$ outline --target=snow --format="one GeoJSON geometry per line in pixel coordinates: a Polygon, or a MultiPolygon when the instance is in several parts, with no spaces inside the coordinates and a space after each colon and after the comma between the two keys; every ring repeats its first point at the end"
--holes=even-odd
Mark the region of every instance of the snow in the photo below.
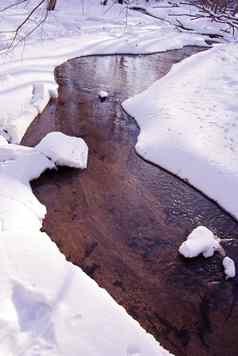
{"type": "Polygon", "coordinates": [[[201,253],[205,258],[212,257],[217,250],[221,254],[219,255],[225,256],[222,261],[222,264],[224,268],[224,272],[226,276],[226,279],[233,278],[236,276],[236,269],[234,261],[230,257],[226,256],[225,251],[219,243],[222,242],[231,241],[225,239],[221,240],[215,235],[207,227],[203,226],[198,226],[189,234],[186,240],[180,245],[179,249],[179,253],[186,258],[193,258],[199,256],[201,253]]]}
{"type": "Polygon", "coordinates": [[[226,279],[233,278],[236,276],[236,270],[234,261],[229,257],[227,255],[223,260],[224,274],[225,272],[226,278],[226,279]]]}
{"type": "MultiPolygon", "coordinates": [[[[81,8],[76,0],[66,1],[60,0],[56,11],[51,13],[44,26],[35,31],[27,41],[7,51],[3,49],[11,38],[4,31],[16,28],[33,5],[35,0],[1,13],[0,58],[0,104],[1,108],[0,121],[0,198],[0,278],[1,282],[0,301],[0,355],[9,356],[23,355],[28,356],[76,356],[80,355],[89,356],[162,356],[169,355],[152,336],[148,334],[101,288],[77,267],[67,262],[63,256],[45,233],[40,231],[47,210],[33,194],[29,182],[37,178],[45,169],[55,169],[57,165],[65,165],[78,168],[87,168],[88,148],[81,138],[70,138],[60,133],[50,133],[34,149],[7,143],[19,143],[32,120],[43,110],[50,98],[57,96],[57,85],[54,78],[54,68],[70,58],[93,54],[137,53],[151,53],[170,49],[181,48],[185,45],[205,45],[205,37],[197,34],[192,35],[178,32],[174,27],[131,11],[126,21],[123,7],[115,5],[103,8],[94,0],[83,2],[81,8]]],[[[1,0],[1,8],[8,4],[8,0],[1,0]]],[[[24,28],[27,33],[31,23],[24,28]]]]}
{"type": "Polygon", "coordinates": [[[183,242],[179,248],[179,252],[185,257],[187,258],[191,258],[196,257],[201,254],[205,257],[209,257],[213,256],[214,252],[217,250],[219,250],[220,246],[219,242],[215,236],[209,229],[204,226],[199,226],[193,230],[189,235],[187,238],[187,240],[183,242]]]}
{"type": "MultiPolygon", "coordinates": [[[[134,53],[151,53],[173,49],[181,48],[186,45],[206,45],[206,36],[179,32],[174,26],[130,10],[126,22],[125,9],[119,5],[113,5],[109,0],[109,6],[99,6],[99,1],[90,0],[79,3],[75,0],[59,0],[55,11],[50,13],[46,22],[26,40],[7,51],[4,47],[11,42],[11,36],[4,32],[15,28],[33,6],[36,0],[32,1],[1,13],[1,17],[0,52],[0,78],[1,82],[0,95],[0,104],[1,108],[0,119],[0,128],[6,129],[11,138],[11,142],[19,143],[28,127],[37,114],[41,113],[50,98],[57,96],[57,86],[54,79],[54,68],[68,59],[81,56],[95,54],[134,53]]],[[[32,21],[23,30],[21,36],[29,32],[32,21]]],[[[1,0],[1,8],[9,4],[9,0],[1,0]]]]}
{"type": "Polygon", "coordinates": [[[237,75],[238,55],[238,42],[224,45],[218,45],[207,51],[192,56],[173,66],[168,74],[145,91],[123,103],[124,109],[135,118],[141,129],[136,148],[137,152],[146,159],[157,164],[184,179],[213,199],[234,216],[238,219],[238,207],[235,193],[238,189],[238,163],[237,159],[238,147],[238,128],[237,121],[238,103],[237,99],[238,87],[237,75]]]}
{"type": "Polygon", "coordinates": [[[9,143],[8,142],[6,138],[0,134],[0,145],[4,145],[9,143]]]}
{"type": "Polygon", "coordinates": [[[179,30],[186,33],[187,32],[201,34],[213,34],[213,38],[218,42],[234,41],[238,39],[238,33],[237,29],[234,29],[234,34],[231,26],[227,23],[218,22],[214,21],[214,18],[207,16],[202,16],[200,9],[196,6],[192,6],[192,1],[187,3],[183,1],[159,1],[154,0],[147,4],[138,3],[139,7],[143,9],[150,15],[155,16],[172,25],[179,26],[179,30]]]}
{"type": "Polygon", "coordinates": [[[103,100],[105,100],[109,95],[107,91],[101,90],[100,90],[98,94],[99,98],[103,100]]]}
{"type": "Polygon", "coordinates": [[[84,140],[80,138],[76,138],[68,136],[60,132],[52,132],[47,134],[36,147],[36,150],[47,156],[49,158],[54,161],[57,166],[66,166],[84,169],[87,167],[88,153],[88,147],[84,140]]]}
{"type": "MultiPolygon", "coordinates": [[[[57,165],[67,165],[71,167],[87,168],[88,146],[79,138],[71,138],[60,133],[50,133],[36,147],[32,148],[7,143],[19,143],[31,122],[45,107],[51,97],[57,97],[57,85],[54,78],[54,68],[70,58],[94,54],[128,53],[132,54],[149,53],[180,48],[186,45],[206,45],[207,36],[198,33],[201,27],[206,34],[213,30],[208,22],[193,22],[194,32],[179,31],[174,27],[170,12],[176,10],[147,9],[154,14],[170,20],[165,22],[134,11],[129,11],[125,18],[125,8],[118,5],[103,7],[95,0],[82,1],[79,6],[78,0],[59,0],[57,10],[50,13],[47,21],[27,39],[6,51],[11,40],[9,31],[15,29],[34,5],[34,0],[1,13],[0,56],[0,195],[1,199],[0,210],[0,355],[9,356],[125,356],[165,356],[169,354],[102,289],[79,268],[66,261],[56,246],[45,233],[40,231],[47,210],[32,193],[30,181],[37,178],[47,169],[55,169],[57,165]]],[[[237,43],[217,46],[207,52],[192,57],[175,66],[169,74],[146,91],[124,103],[125,109],[136,118],[142,128],[136,150],[146,158],[187,179],[237,217],[238,213],[234,193],[237,189],[237,91],[238,83],[236,79],[237,57],[237,43]]],[[[219,241],[206,227],[199,227],[189,235],[188,239],[181,245],[180,252],[186,257],[194,257],[201,253],[208,258],[219,248],[219,241]]],[[[235,277],[235,264],[226,256],[223,261],[226,277],[235,277]]],[[[214,33],[225,34],[225,40],[232,40],[224,29],[216,28],[214,33]]],[[[27,32],[37,19],[33,19],[23,30],[22,36],[27,32]]],[[[1,9],[9,4],[9,0],[1,0],[1,9]]],[[[181,21],[190,21],[184,17],[181,21]]]]}
{"type": "Polygon", "coordinates": [[[46,213],[46,209],[35,197],[32,193],[29,183],[32,180],[37,178],[47,169],[53,169],[60,165],[66,165],[72,167],[83,169],[87,167],[87,159],[88,149],[86,143],[80,138],[71,137],[58,132],[52,132],[45,136],[35,148],[31,148],[12,144],[4,144],[0,150],[0,193],[1,201],[0,212],[1,230],[4,231],[11,229],[15,230],[19,228],[32,229],[39,230],[46,213]]]}
{"type": "Polygon", "coordinates": [[[146,356],[165,356],[170,354],[159,345],[152,336],[144,331],[139,324],[130,317],[123,308],[116,303],[106,291],[101,288],[79,268],[68,262],[55,245],[46,234],[40,231],[46,213],[46,209],[33,194],[30,186],[29,181],[38,177],[45,169],[54,169],[56,165],[61,164],[83,168],[87,166],[87,147],[81,138],[70,137],[58,132],[54,132],[47,135],[36,147],[32,148],[11,144],[5,142],[1,145],[0,154],[0,277],[1,284],[0,297],[0,355],[9,356],[76,356],[80,355],[89,356],[131,356],[135,355],[146,356]]]}
{"type": "Polygon", "coordinates": [[[9,231],[1,233],[0,246],[0,278],[1,282],[0,301],[0,334],[1,338],[0,349],[0,354],[6,356],[20,355],[29,356],[35,355],[46,356],[75,356],[82,355],[89,356],[134,355],[130,350],[136,351],[138,355],[147,356],[153,356],[158,355],[165,356],[170,354],[160,348],[151,335],[145,333],[138,323],[128,316],[124,309],[115,303],[106,291],[102,289],[80,269],[66,261],[64,257],[45,233],[19,230],[15,232],[9,231]]]}
{"type": "Polygon", "coordinates": [[[67,262],[46,234],[40,232],[22,231],[18,230],[17,232],[8,231],[1,234],[0,245],[0,273],[1,285],[0,298],[1,302],[0,309],[0,333],[1,337],[0,350],[0,355],[23,355],[58,356],[62,355],[73,356],[83,355],[88,356],[134,355],[129,350],[136,350],[139,355],[148,356],[160,355],[165,356],[170,354],[161,348],[150,335],[145,333],[138,323],[133,320],[128,316],[123,308],[116,304],[105,290],[99,288],[97,284],[78,268],[67,262]]]}

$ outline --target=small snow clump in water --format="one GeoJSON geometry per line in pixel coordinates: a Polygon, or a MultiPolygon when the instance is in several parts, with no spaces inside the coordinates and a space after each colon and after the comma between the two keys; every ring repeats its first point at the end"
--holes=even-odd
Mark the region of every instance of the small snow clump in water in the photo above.
{"type": "Polygon", "coordinates": [[[107,99],[109,95],[108,92],[104,91],[105,90],[100,90],[98,94],[99,97],[102,101],[106,99],[106,97],[107,99]]]}
{"type": "Polygon", "coordinates": [[[223,260],[224,274],[225,272],[226,278],[226,279],[233,278],[236,276],[236,269],[234,261],[230,257],[226,256],[223,260]]]}
{"type": "Polygon", "coordinates": [[[227,242],[233,239],[225,239],[221,240],[215,235],[209,229],[204,226],[198,226],[191,232],[187,238],[187,240],[182,243],[179,248],[179,253],[183,255],[184,257],[189,258],[197,257],[198,255],[202,254],[205,258],[213,256],[215,251],[218,251],[223,258],[224,256],[222,263],[224,268],[224,272],[226,276],[226,279],[233,278],[236,276],[236,269],[234,261],[230,257],[226,256],[225,250],[223,248],[220,244],[220,242],[227,242]]]}
{"type": "Polygon", "coordinates": [[[187,240],[183,242],[179,248],[179,252],[185,257],[187,258],[191,258],[196,257],[201,254],[205,257],[212,257],[215,251],[220,249],[221,245],[220,247],[219,241],[213,233],[207,228],[203,226],[199,226],[192,231],[187,238],[187,240]]]}

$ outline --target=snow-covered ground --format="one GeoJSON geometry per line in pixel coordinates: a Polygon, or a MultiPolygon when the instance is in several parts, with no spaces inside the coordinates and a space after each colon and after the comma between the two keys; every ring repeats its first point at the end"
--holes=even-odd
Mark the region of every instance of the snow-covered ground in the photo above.
{"type": "Polygon", "coordinates": [[[238,206],[235,193],[238,189],[238,163],[237,159],[238,149],[238,82],[237,78],[238,58],[238,43],[218,45],[208,51],[193,56],[174,66],[168,74],[145,91],[137,96],[126,101],[123,105],[126,111],[136,119],[140,126],[141,130],[136,149],[138,153],[148,160],[161,166],[182,178],[187,180],[194,186],[216,201],[224,208],[238,219],[238,206]]]}
{"type": "MultiPolygon", "coordinates": [[[[207,35],[211,34],[212,38],[216,38],[216,41],[232,42],[238,39],[238,32],[237,27],[233,29],[231,25],[231,21],[218,22],[214,21],[215,13],[211,11],[211,10],[205,13],[201,9],[201,3],[193,1],[199,6],[191,5],[192,1],[174,0],[176,1],[158,1],[154,0],[149,3],[145,3],[143,7],[143,2],[132,2],[132,7],[136,7],[139,9],[144,10],[147,15],[156,17],[169,24],[174,25],[181,31],[186,33],[187,32],[194,34],[194,33],[207,35]],[[209,13],[214,16],[209,18],[209,13]]],[[[220,14],[217,15],[218,19],[220,14]]]]}

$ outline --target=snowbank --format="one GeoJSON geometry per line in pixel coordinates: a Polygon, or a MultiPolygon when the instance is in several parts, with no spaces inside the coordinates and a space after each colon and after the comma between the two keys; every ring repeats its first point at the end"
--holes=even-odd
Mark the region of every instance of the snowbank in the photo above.
{"type": "MultiPolygon", "coordinates": [[[[173,26],[133,11],[129,12],[126,22],[125,9],[119,5],[99,6],[99,1],[91,0],[79,2],[74,0],[66,1],[62,0],[57,3],[57,9],[51,12],[44,26],[35,31],[22,47],[21,45],[6,52],[4,50],[0,51],[0,78],[1,82],[0,95],[0,104],[1,108],[0,119],[0,128],[7,130],[11,138],[11,142],[19,143],[28,127],[37,114],[42,112],[50,97],[56,96],[57,86],[54,79],[54,68],[68,59],[84,55],[97,54],[132,53],[150,53],[172,49],[181,48],[186,45],[205,45],[206,37],[199,35],[179,32],[173,26]]],[[[0,48],[4,48],[8,37],[3,30],[15,29],[17,24],[23,19],[36,0],[18,6],[18,11],[14,8],[1,13],[0,48]]],[[[9,5],[9,0],[2,0],[0,8],[9,5]]],[[[30,24],[26,27],[25,32],[29,31],[30,24]]]]}
{"type": "Polygon", "coordinates": [[[114,302],[107,292],[101,288],[79,268],[66,261],[64,257],[46,234],[35,231],[14,231],[1,232],[0,245],[0,278],[1,282],[0,301],[0,334],[1,338],[0,349],[0,354],[6,356],[22,355],[27,356],[37,355],[44,356],[58,356],[62,355],[69,356],[120,356],[124,355],[131,356],[135,355],[148,356],[165,356],[170,354],[162,349],[152,336],[146,333],[137,322],[130,318],[124,309],[114,302]]]}
{"type": "Polygon", "coordinates": [[[137,120],[141,130],[136,148],[137,152],[145,158],[161,166],[188,181],[197,188],[216,201],[225,209],[238,219],[238,207],[235,193],[238,189],[238,163],[237,159],[238,149],[238,128],[237,121],[238,103],[237,99],[238,87],[237,75],[238,59],[238,43],[224,45],[218,45],[208,51],[197,54],[173,66],[172,70],[164,77],[142,93],[124,102],[123,106],[126,111],[137,120]]]}
{"type": "Polygon", "coordinates": [[[0,298],[0,355],[9,356],[31,356],[35,355],[44,356],[136,356],[166,356],[170,354],[159,345],[152,336],[146,333],[113,299],[79,268],[66,261],[56,246],[45,233],[41,233],[42,221],[46,213],[46,209],[33,194],[30,187],[29,181],[36,178],[46,169],[53,169],[57,164],[85,168],[87,164],[87,147],[82,139],[70,137],[57,132],[48,134],[36,147],[32,148],[10,144],[4,141],[0,148],[0,279],[1,283],[0,298]]]}
{"type": "Polygon", "coordinates": [[[84,169],[87,165],[87,157],[88,149],[86,143],[80,138],[70,137],[58,132],[54,132],[49,134],[34,148],[4,143],[0,148],[0,195],[1,199],[0,212],[0,218],[1,224],[0,231],[23,229],[28,230],[39,230],[46,213],[46,209],[33,194],[30,187],[29,182],[34,179],[38,178],[46,169],[53,169],[58,165],[67,165],[71,167],[84,169]]]}

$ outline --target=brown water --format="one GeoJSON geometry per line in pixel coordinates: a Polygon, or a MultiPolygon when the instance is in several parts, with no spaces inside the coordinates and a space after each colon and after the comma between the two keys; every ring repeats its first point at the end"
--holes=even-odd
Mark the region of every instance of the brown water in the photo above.
{"type": "MultiPolygon", "coordinates": [[[[120,101],[144,89],[154,81],[167,73],[172,64],[197,51],[197,47],[186,49],[148,56],[102,56],[73,59],[57,68],[55,74],[60,87],[58,100],[52,100],[42,115],[35,120],[25,135],[23,143],[34,146],[48,131],[59,130],[67,134],[84,137],[89,146],[89,165],[86,171],[61,168],[56,172],[47,172],[32,185],[35,193],[49,211],[43,227],[69,260],[80,266],[114,297],[119,303],[166,347],[177,355],[208,356],[238,356],[238,280],[225,281],[219,256],[206,260],[201,258],[186,260],[178,255],[177,248],[192,229],[202,223],[222,237],[238,237],[238,224],[215,204],[191,187],[167,172],[144,161],[136,155],[134,148],[139,131],[135,121],[122,111],[120,101]],[[100,101],[97,94],[100,89],[107,90],[111,96],[104,102],[100,101]]],[[[238,244],[235,240],[226,247],[228,254],[238,262],[238,244]]]]}

